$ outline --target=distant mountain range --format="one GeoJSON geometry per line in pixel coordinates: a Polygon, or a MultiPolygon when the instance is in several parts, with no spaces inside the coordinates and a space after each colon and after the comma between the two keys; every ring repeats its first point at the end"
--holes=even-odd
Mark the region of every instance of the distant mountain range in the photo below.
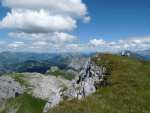
{"type": "Polygon", "coordinates": [[[90,56],[90,54],[86,54],[72,53],[59,53],[61,54],[53,53],[37,53],[19,52],[1,52],[0,55],[0,73],[18,72],[35,72],[44,73],[52,66],[57,66],[61,69],[70,69],[68,68],[75,70],[80,68],[80,64],[85,61],[82,59],[85,59],[90,56]]]}
{"type": "Polygon", "coordinates": [[[145,50],[143,51],[138,51],[137,53],[144,57],[145,60],[150,60],[150,50],[145,50]]]}
{"type": "MultiPolygon", "coordinates": [[[[0,74],[14,72],[35,72],[44,73],[53,66],[56,66],[60,68],[60,69],[67,70],[79,71],[84,63],[90,55],[91,56],[95,54],[96,53],[88,53],[90,54],[82,53],[59,53],[61,54],[55,53],[39,53],[21,52],[12,52],[6,51],[8,52],[1,52],[0,55],[0,74]]],[[[135,52],[127,51],[123,51],[127,54],[128,52],[132,58],[133,57],[143,60],[150,60],[150,50],[147,50],[143,51],[139,51],[135,52]]]]}

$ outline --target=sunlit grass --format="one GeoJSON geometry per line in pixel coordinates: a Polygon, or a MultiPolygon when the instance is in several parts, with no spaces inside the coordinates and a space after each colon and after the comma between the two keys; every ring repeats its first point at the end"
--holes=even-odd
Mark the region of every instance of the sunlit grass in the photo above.
{"type": "Polygon", "coordinates": [[[150,62],[139,61],[139,60],[131,58],[118,56],[114,55],[106,54],[93,59],[97,64],[98,65],[102,65],[106,67],[107,67],[108,73],[112,74],[111,75],[108,80],[110,84],[109,86],[101,88],[98,89],[96,93],[80,101],[75,100],[62,102],[56,107],[48,112],[49,113],[150,113],[150,62]],[[98,59],[101,57],[101,60],[98,59]]]}

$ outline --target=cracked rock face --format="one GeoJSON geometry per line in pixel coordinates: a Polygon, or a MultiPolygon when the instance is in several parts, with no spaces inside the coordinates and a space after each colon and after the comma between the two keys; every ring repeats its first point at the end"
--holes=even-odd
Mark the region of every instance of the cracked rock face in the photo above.
{"type": "Polygon", "coordinates": [[[69,85],[67,86],[67,90],[63,92],[62,93],[59,89],[59,91],[49,98],[49,100],[46,105],[43,111],[43,113],[49,112],[47,111],[59,103],[63,99],[62,95],[68,97],[70,99],[76,98],[78,99],[82,99],[82,98],[91,94],[95,92],[96,92],[96,88],[97,88],[95,84],[96,82],[100,86],[104,81],[105,76],[106,68],[97,66],[96,64],[89,59],[88,59],[84,66],[83,67],[83,68],[79,74],[75,79],[71,81],[71,85],[69,85]]]}
{"type": "Polygon", "coordinates": [[[0,79],[0,99],[7,99],[16,97],[23,93],[23,89],[19,83],[17,82],[12,78],[8,76],[1,76],[0,79]]]}
{"type": "Polygon", "coordinates": [[[104,67],[100,67],[98,66],[93,62],[90,59],[88,60],[87,61],[83,67],[83,68],[79,74],[79,75],[73,82],[72,88],[71,86],[69,93],[70,92],[71,92],[69,96],[70,96],[80,99],[93,93],[97,90],[96,89],[95,83],[99,83],[99,85],[104,81],[104,77],[107,75],[103,74],[107,71],[106,70],[104,67]]]}

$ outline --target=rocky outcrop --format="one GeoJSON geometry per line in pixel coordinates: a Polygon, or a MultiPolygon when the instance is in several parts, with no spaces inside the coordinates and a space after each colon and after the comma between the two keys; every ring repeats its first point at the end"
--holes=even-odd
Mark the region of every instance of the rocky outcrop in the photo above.
{"type": "Polygon", "coordinates": [[[53,97],[53,95],[58,94],[62,88],[63,89],[65,87],[69,87],[70,84],[71,86],[71,82],[68,80],[66,80],[60,77],[57,77],[50,75],[45,76],[45,75],[37,73],[24,73],[24,77],[23,79],[28,82],[28,83],[30,90],[27,92],[30,93],[35,97],[48,101],[50,97],[53,97]]]}
{"type": "Polygon", "coordinates": [[[105,84],[105,80],[106,74],[105,76],[106,68],[97,66],[96,64],[89,59],[85,64],[83,68],[79,74],[79,75],[72,83],[72,87],[71,87],[69,92],[68,94],[70,93],[69,97],[75,97],[79,99],[80,99],[91,94],[95,92],[98,86],[101,86],[105,84]]]}
{"type": "Polygon", "coordinates": [[[72,58],[68,66],[68,68],[75,69],[73,70],[79,71],[81,68],[82,70],[82,68],[87,60],[89,58],[82,56],[78,55],[80,56],[74,56],[76,57],[72,58]]]}
{"type": "Polygon", "coordinates": [[[7,99],[16,97],[23,93],[23,87],[19,84],[21,83],[16,82],[13,78],[10,77],[5,75],[6,76],[1,76],[0,79],[0,99],[7,99]]]}
{"type": "Polygon", "coordinates": [[[49,99],[49,100],[45,106],[43,113],[46,113],[50,109],[56,105],[65,98],[62,97],[67,97],[67,99],[71,99],[75,98],[80,99],[93,93],[96,91],[97,87],[106,85],[106,77],[105,72],[106,74],[106,69],[105,67],[101,67],[97,66],[94,62],[90,61],[92,60],[90,59],[89,58],[83,67],[83,68],[79,74],[75,79],[71,81],[71,85],[68,85],[67,89],[62,91],[63,90],[60,90],[52,96],[49,99]]]}
{"type": "MultiPolygon", "coordinates": [[[[19,81],[18,82],[13,79],[13,76],[1,76],[0,79],[0,98],[9,98],[18,96],[24,92],[31,94],[35,97],[45,100],[47,102],[43,110],[43,113],[50,111],[48,110],[60,103],[60,101],[73,99],[74,98],[81,99],[95,92],[98,87],[106,85],[106,79],[107,77],[105,73],[106,73],[106,68],[98,66],[89,58],[86,62],[82,69],[81,69],[80,73],[78,73],[75,79],[71,81],[65,79],[61,77],[58,77],[50,75],[45,75],[37,73],[23,73],[19,75],[16,75],[17,79],[19,79],[19,81]],[[25,85],[26,86],[20,85],[20,84],[21,80],[25,85]]],[[[1,100],[0,102],[1,104],[1,100]]]]}

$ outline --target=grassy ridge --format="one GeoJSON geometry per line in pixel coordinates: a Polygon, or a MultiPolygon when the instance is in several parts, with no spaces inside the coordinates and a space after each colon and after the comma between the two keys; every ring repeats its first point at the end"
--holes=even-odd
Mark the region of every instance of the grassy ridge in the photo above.
{"type": "Polygon", "coordinates": [[[101,55],[92,59],[99,65],[102,65],[106,67],[108,71],[111,75],[108,80],[110,84],[109,86],[103,88],[99,88],[96,93],[80,101],[75,100],[63,102],[58,106],[48,112],[49,113],[150,113],[150,62],[139,61],[139,60],[131,58],[118,56],[114,55],[106,54],[105,55],[101,55]]]}

